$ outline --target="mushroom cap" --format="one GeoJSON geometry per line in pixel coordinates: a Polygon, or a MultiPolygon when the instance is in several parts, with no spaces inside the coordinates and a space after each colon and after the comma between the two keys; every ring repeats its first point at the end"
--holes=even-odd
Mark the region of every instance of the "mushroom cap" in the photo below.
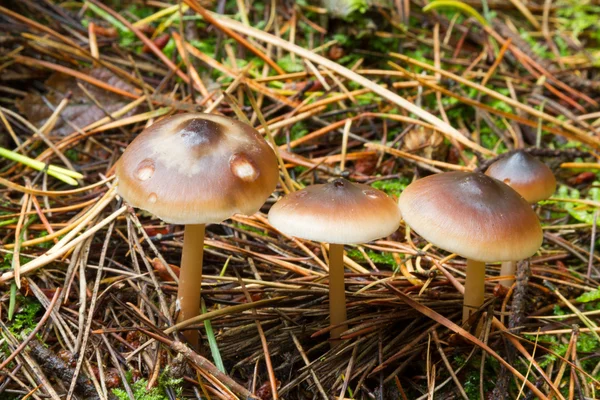
{"type": "Polygon", "coordinates": [[[152,125],[133,140],[117,163],[118,193],[132,206],[146,210],[169,223],[180,224],[195,224],[218,223],[238,213],[248,215],[255,213],[273,191],[278,181],[278,164],[273,150],[254,128],[237,120],[217,115],[197,113],[189,113],[168,117],[152,125]]]}
{"type": "Polygon", "coordinates": [[[518,151],[510,155],[495,162],[487,169],[486,174],[505,183],[510,186],[530,203],[535,203],[539,201],[544,200],[552,196],[556,189],[556,180],[554,175],[548,166],[540,161],[536,158],[522,151],[518,151]]]}
{"type": "Polygon", "coordinates": [[[525,200],[516,192],[508,186],[497,180],[480,173],[462,172],[448,172],[429,176],[411,183],[402,193],[399,200],[399,207],[405,222],[421,236],[438,247],[470,259],[486,262],[499,261],[514,261],[529,257],[535,253],[541,245],[543,237],[539,219],[525,200]]]}
{"type": "Polygon", "coordinates": [[[400,215],[396,202],[384,193],[367,185],[353,183],[340,178],[325,184],[313,185],[287,195],[273,205],[268,214],[269,222],[278,230],[288,235],[315,241],[337,244],[344,244],[365,243],[388,235],[397,230],[400,222],[400,215]]]}

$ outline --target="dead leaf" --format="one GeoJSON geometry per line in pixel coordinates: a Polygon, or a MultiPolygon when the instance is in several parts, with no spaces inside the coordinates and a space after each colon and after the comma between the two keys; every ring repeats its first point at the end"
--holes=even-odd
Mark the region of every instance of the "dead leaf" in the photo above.
{"type": "Polygon", "coordinates": [[[416,154],[421,154],[423,157],[431,159],[437,159],[437,157],[444,154],[446,149],[444,145],[444,138],[438,131],[420,126],[408,132],[404,139],[404,142],[402,150],[416,154]]]}
{"type": "MultiPolygon", "coordinates": [[[[73,133],[74,129],[65,122],[65,118],[80,129],[106,116],[105,112],[92,101],[77,84],[77,80],[73,77],[58,73],[53,73],[45,82],[48,91],[43,95],[52,106],[56,107],[67,94],[71,91],[71,98],[52,132],[53,135],[64,136],[73,133]]],[[[40,94],[29,94],[16,102],[19,111],[33,124],[37,127],[41,127],[53,112],[40,94]]],[[[108,113],[114,112],[125,106],[130,100],[92,85],[82,82],[83,85],[88,91],[108,113]]],[[[135,87],[106,69],[97,68],[84,72],[95,78],[103,81],[110,85],[131,93],[135,93],[135,87]]],[[[137,110],[132,110],[127,115],[133,115],[137,110]]]]}

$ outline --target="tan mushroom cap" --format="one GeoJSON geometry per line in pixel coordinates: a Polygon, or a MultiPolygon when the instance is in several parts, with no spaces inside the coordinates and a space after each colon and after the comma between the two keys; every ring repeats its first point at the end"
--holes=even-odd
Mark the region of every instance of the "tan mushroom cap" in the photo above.
{"type": "Polygon", "coordinates": [[[504,182],[515,190],[530,203],[535,203],[539,201],[544,200],[552,196],[556,189],[556,180],[554,175],[548,166],[540,161],[536,158],[522,151],[518,151],[511,155],[501,159],[492,164],[486,171],[487,175],[504,182]]]}
{"type": "Polygon", "coordinates": [[[344,244],[365,243],[391,234],[398,228],[400,221],[400,215],[396,202],[384,193],[367,185],[353,183],[340,178],[328,183],[309,186],[299,191],[288,194],[271,207],[268,217],[270,223],[278,230],[288,235],[315,241],[337,244],[344,244]]]}
{"type": "Polygon", "coordinates": [[[414,182],[407,187],[400,196],[399,205],[404,221],[421,236],[438,247],[470,259],[486,262],[499,261],[514,261],[532,256],[540,247],[543,237],[539,220],[528,203],[511,188],[499,181],[480,173],[462,172],[449,172],[429,176],[414,182]]]}
{"type": "Polygon", "coordinates": [[[146,210],[169,223],[186,224],[218,223],[236,214],[251,215],[257,211],[274,189],[278,181],[278,164],[273,150],[254,128],[237,120],[212,114],[190,113],[168,117],[147,128],[129,145],[116,165],[116,175],[118,179],[118,193],[132,206],[146,210]]]}

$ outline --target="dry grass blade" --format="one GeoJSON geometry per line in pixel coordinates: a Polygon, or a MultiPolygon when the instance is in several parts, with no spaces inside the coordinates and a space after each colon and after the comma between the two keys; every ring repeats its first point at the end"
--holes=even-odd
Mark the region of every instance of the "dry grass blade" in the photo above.
{"type": "Polygon", "coordinates": [[[533,393],[541,399],[546,400],[548,399],[534,384],[529,381],[518,371],[487,345],[464,329],[434,311],[412,299],[401,291],[390,285],[386,285],[404,302],[413,308],[442,325],[443,325],[455,332],[470,342],[478,346],[487,353],[493,357],[508,369],[510,370],[513,375],[526,384],[533,393]]]}
{"type": "MultiPolygon", "coordinates": [[[[600,207],[598,165],[600,123],[598,71],[592,62],[598,54],[595,4],[517,3],[522,10],[496,0],[484,1],[485,27],[454,12],[423,13],[419,4],[398,0],[341,13],[325,1],[322,6],[273,0],[241,1],[113,2],[78,0],[63,2],[25,0],[0,9],[0,127],[8,133],[0,138],[0,283],[7,293],[0,297],[0,331],[8,352],[0,353],[0,398],[208,398],[216,399],[275,398],[429,399],[434,398],[594,398],[598,385],[600,337],[597,214],[600,207]],[[464,294],[465,259],[428,242],[405,224],[385,239],[344,247],[347,326],[336,349],[329,346],[328,245],[281,234],[268,223],[268,210],[285,193],[340,178],[371,186],[396,200],[413,180],[445,171],[483,172],[499,158],[522,150],[546,163],[557,177],[557,193],[535,206],[546,239],[537,253],[520,266],[517,283],[507,292],[497,285],[499,265],[489,264],[485,272],[485,303],[467,327],[459,324],[464,294]],[[184,229],[122,202],[114,175],[119,157],[147,126],[168,116],[189,112],[215,113],[250,123],[276,151],[280,170],[278,186],[253,216],[236,215],[218,224],[207,224],[202,285],[203,316],[176,324],[176,305],[184,229]],[[184,331],[203,333],[215,355],[214,363],[178,340],[184,331]],[[539,22],[543,32],[534,31],[525,14],[539,22]],[[68,182],[84,186],[69,191],[68,182]],[[241,23],[230,16],[242,11],[241,23]]],[[[464,0],[476,10],[482,3],[464,0]]]]}
{"type": "Polygon", "coordinates": [[[498,99],[512,106],[522,110],[534,116],[555,124],[568,130],[575,135],[578,139],[596,146],[600,146],[600,140],[594,137],[590,137],[586,132],[574,126],[570,123],[559,119],[547,114],[527,105],[523,104],[486,87],[470,81],[450,72],[433,67],[427,64],[398,53],[390,53],[394,57],[409,63],[442,75],[455,80],[460,83],[476,89],[490,96],[498,99]]]}
{"type": "Polygon", "coordinates": [[[188,3],[194,10],[200,14],[209,22],[213,24],[218,28],[254,53],[272,67],[276,71],[280,74],[284,74],[286,72],[280,67],[270,58],[255,47],[250,44],[247,40],[242,37],[238,35],[227,27],[220,24],[218,20],[214,18],[211,14],[198,3],[196,2],[188,3]]]}
{"type": "Polygon", "coordinates": [[[474,169],[470,167],[447,163],[418,156],[411,154],[410,153],[375,143],[369,143],[364,146],[369,149],[375,149],[392,155],[410,160],[419,162],[437,167],[444,168],[451,170],[458,171],[471,171],[474,169]]]}
{"type": "Polygon", "coordinates": [[[212,363],[192,350],[183,343],[177,341],[173,341],[149,331],[141,329],[142,332],[158,341],[166,344],[174,350],[182,354],[199,368],[207,370],[210,374],[219,379],[237,393],[247,398],[256,398],[255,396],[242,386],[217,369],[212,363]]]}
{"type": "Polygon", "coordinates": [[[82,80],[98,87],[112,92],[124,97],[135,99],[139,98],[139,96],[118,88],[109,85],[102,81],[88,75],[72,69],[56,64],[45,61],[23,56],[15,56],[15,60],[24,64],[34,66],[38,65],[65,74],[70,75],[78,79],[82,80]]]}
{"type": "MultiPolygon", "coordinates": [[[[319,55],[264,32],[250,27],[245,26],[225,17],[219,16],[218,19],[222,25],[226,26],[232,29],[287,50],[318,64],[350,80],[358,83],[384,98],[416,115],[435,126],[443,133],[453,138],[466,146],[486,155],[493,155],[490,151],[465,138],[460,132],[426,111],[416,106],[405,99],[383,87],[346,68],[319,55]]],[[[185,0],[191,8],[200,13],[203,8],[194,0],[185,0]]]]}
{"type": "Polygon", "coordinates": [[[77,189],[58,191],[53,191],[39,190],[25,187],[14,183],[4,178],[0,178],[0,184],[16,191],[33,195],[42,196],[58,197],[62,196],[66,196],[86,192],[92,189],[97,187],[102,186],[111,181],[114,177],[111,177],[86,186],[77,189]]]}
{"type": "Polygon", "coordinates": [[[284,299],[284,297],[277,297],[265,300],[261,300],[250,303],[232,306],[209,312],[178,323],[164,331],[165,334],[169,334],[191,325],[196,324],[205,320],[214,318],[223,315],[231,314],[253,309],[275,303],[284,299]]]}
{"type": "MultiPolygon", "coordinates": [[[[77,238],[73,240],[50,255],[47,253],[21,266],[20,272],[23,274],[30,273],[44,266],[57,259],[71,250],[78,244],[87,239],[126,211],[127,207],[124,206],[119,209],[88,230],[77,238]]],[[[0,275],[0,283],[3,283],[14,278],[14,272],[10,271],[0,275]]]]}

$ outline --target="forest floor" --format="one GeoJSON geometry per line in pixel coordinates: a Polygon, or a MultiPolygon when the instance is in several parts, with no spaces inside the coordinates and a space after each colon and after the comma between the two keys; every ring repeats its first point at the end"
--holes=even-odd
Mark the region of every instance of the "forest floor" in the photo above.
{"type": "Polygon", "coordinates": [[[452,0],[369,2],[328,0],[323,5],[298,1],[220,1],[212,4],[195,1],[0,1],[0,399],[119,399],[160,400],[181,398],[382,399],[600,399],[600,260],[596,221],[600,198],[600,25],[600,7],[591,1],[452,0]],[[283,193],[341,176],[379,189],[396,199],[413,179],[445,171],[483,171],[494,161],[516,149],[523,149],[549,165],[559,182],[554,196],[534,206],[545,232],[543,245],[533,257],[519,264],[513,287],[499,286],[499,263],[487,264],[485,304],[466,325],[461,322],[465,260],[430,245],[403,223],[392,236],[366,244],[346,246],[346,288],[349,327],[340,346],[329,346],[327,248],[322,244],[284,236],[267,223],[266,212],[283,193]],[[200,330],[203,351],[193,351],[173,327],[183,228],[124,205],[114,189],[114,166],[128,144],[148,125],[167,115],[192,111],[217,113],[246,120],[276,142],[282,170],[280,185],[257,215],[235,217],[206,228],[202,318],[184,328],[200,330]]]}

